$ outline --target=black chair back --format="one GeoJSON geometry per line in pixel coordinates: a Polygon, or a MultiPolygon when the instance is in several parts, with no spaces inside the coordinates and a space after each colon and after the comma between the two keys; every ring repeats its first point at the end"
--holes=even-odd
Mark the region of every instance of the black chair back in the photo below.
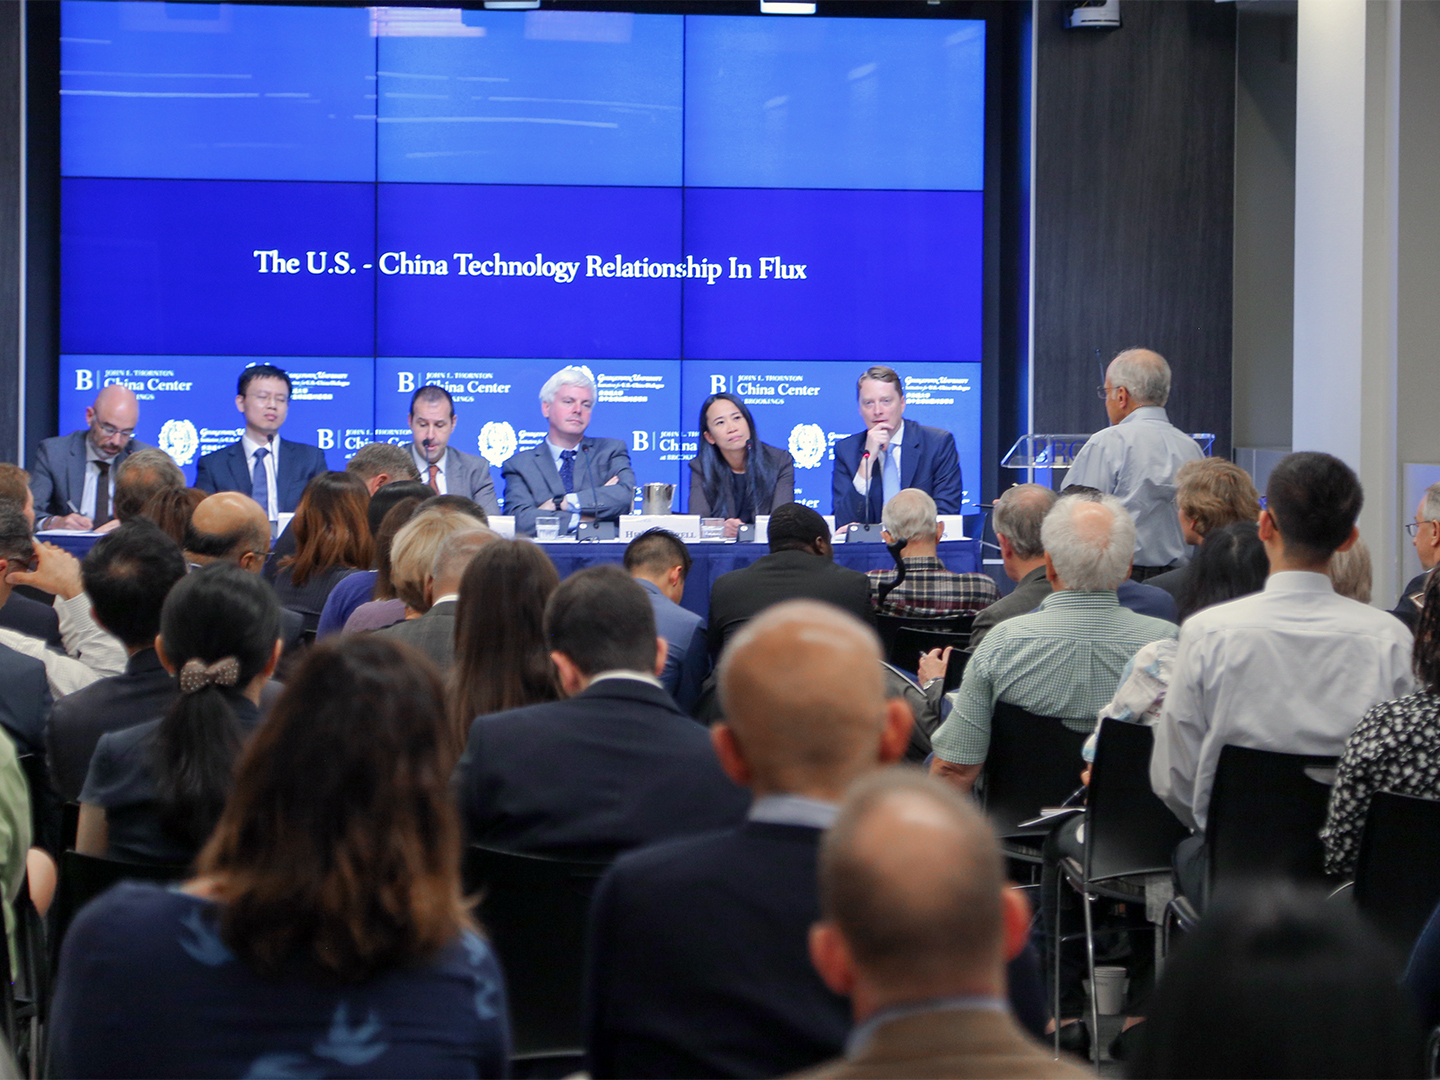
{"type": "Polygon", "coordinates": [[[1440,902],[1440,801],[1380,791],[1371,799],[1357,858],[1354,887],[1356,905],[1394,949],[1401,960],[1408,956],[1431,914],[1440,902]]]}
{"type": "Polygon", "coordinates": [[[1327,814],[1331,780],[1336,763],[1335,757],[1290,754],[1229,745],[1222,747],[1212,789],[1206,830],[1211,896],[1217,887],[1239,880],[1282,876],[1303,883],[1323,884],[1323,851],[1319,835],[1327,814]]]}
{"type": "Polygon", "coordinates": [[[582,1005],[586,923],[591,895],[608,863],[578,862],[471,846],[467,849],[464,870],[466,893],[480,896],[478,917],[505,970],[515,1057],[549,1057],[583,1052],[582,1005]]]}
{"type": "Polygon", "coordinates": [[[966,648],[975,617],[974,612],[957,616],[929,619],[910,616],[876,615],[876,627],[881,639],[887,661],[909,674],[916,674],[920,654],[938,647],[954,646],[958,649],[966,648]]]}
{"type": "Polygon", "coordinates": [[[53,922],[52,957],[57,965],[64,936],[75,916],[87,903],[119,882],[129,880],[160,883],[181,881],[190,875],[190,865],[135,863],[68,850],[61,853],[56,891],[50,911],[53,922]]]}
{"type": "Polygon", "coordinates": [[[1149,766],[1153,742],[1153,728],[1144,724],[1108,719],[1101,725],[1090,786],[1087,795],[1086,855],[1085,880],[1098,881],[1129,875],[1170,871],[1173,849],[1190,832],[1154,793],[1149,780],[1149,766]]]}
{"type": "Polygon", "coordinates": [[[1058,806],[1080,786],[1080,774],[1084,766],[1081,753],[1087,734],[1069,729],[1061,719],[1036,715],[1004,702],[996,703],[991,726],[991,739],[985,765],[984,803],[986,812],[999,838],[1042,837],[1050,830],[1046,825],[1021,828],[1019,823],[1037,817],[1042,807],[1058,806]]]}

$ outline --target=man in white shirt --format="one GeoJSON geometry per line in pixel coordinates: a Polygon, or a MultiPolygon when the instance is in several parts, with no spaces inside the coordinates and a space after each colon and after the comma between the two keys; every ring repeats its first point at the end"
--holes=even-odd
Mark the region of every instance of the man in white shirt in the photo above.
{"type": "Polygon", "coordinates": [[[457,420],[451,396],[442,386],[426,385],[416,390],[410,403],[409,422],[413,438],[409,451],[420,478],[438,494],[461,495],[475,502],[489,515],[499,515],[500,509],[488,463],[484,458],[462,452],[448,445],[456,426],[457,420]]]}
{"type": "Polygon", "coordinates": [[[1136,521],[1137,539],[1132,575],[1138,582],[1161,572],[1185,557],[1186,546],[1177,515],[1175,475],[1181,465],[1204,456],[1197,442],[1170,424],[1164,407],[1169,397],[1171,374],[1167,361],[1157,353],[1147,349],[1131,349],[1120,352],[1110,364],[1100,391],[1111,426],[1093,435],[1075,457],[1065,483],[1086,486],[1117,496],[1136,521]]]}
{"type": "MultiPolygon", "coordinates": [[[[1394,616],[1336,594],[1325,571],[1332,554],[1354,545],[1363,493],[1353,470],[1331,455],[1311,452],[1288,455],[1272,470],[1267,487],[1267,508],[1260,513],[1259,532],[1272,569],[1263,592],[1204,609],[1189,618],[1182,628],[1169,690],[1157,725],[1150,772],[1153,789],[1184,823],[1204,834],[1218,756],[1227,744],[1298,754],[1339,756],[1351,731],[1371,706],[1412,692],[1411,634],[1394,616]]],[[[1197,897],[1206,871],[1199,837],[1177,851],[1177,867],[1185,894],[1197,897]]]]}

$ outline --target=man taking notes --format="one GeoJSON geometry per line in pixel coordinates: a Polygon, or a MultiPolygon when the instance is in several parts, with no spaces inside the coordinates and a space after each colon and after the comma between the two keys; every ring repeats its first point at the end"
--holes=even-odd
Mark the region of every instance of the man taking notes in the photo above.
{"type": "Polygon", "coordinates": [[[461,495],[477,503],[489,516],[499,516],[500,509],[488,463],[482,457],[464,453],[447,445],[457,422],[452,398],[444,388],[428,384],[416,390],[411,400],[409,422],[413,437],[409,451],[422,481],[439,494],[461,495]]]}
{"type": "Polygon", "coordinates": [[[133,438],[139,407],[133,391],[114,383],[102,389],[85,413],[87,428],[41,441],[30,469],[30,483],[39,529],[89,530],[112,520],[115,470],[133,451],[148,447],[133,438]]]}

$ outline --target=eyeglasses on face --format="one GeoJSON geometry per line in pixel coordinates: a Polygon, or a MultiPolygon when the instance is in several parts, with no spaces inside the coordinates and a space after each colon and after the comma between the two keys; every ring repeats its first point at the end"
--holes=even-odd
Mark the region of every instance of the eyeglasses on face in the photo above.
{"type": "Polygon", "coordinates": [[[98,429],[104,436],[109,437],[121,436],[127,439],[134,437],[135,428],[119,429],[108,423],[102,422],[98,424],[98,429]]]}
{"type": "Polygon", "coordinates": [[[1412,538],[1416,536],[1419,530],[1422,525],[1437,523],[1432,519],[1427,519],[1418,522],[1413,521],[1406,524],[1405,529],[1408,535],[1412,538]]]}

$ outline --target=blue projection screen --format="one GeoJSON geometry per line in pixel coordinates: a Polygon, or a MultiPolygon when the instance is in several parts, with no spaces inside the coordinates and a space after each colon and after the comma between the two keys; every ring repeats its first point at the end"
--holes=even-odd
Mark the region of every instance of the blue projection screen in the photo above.
{"type": "Polygon", "coordinates": [[[972,20],[680,15],[638,13],[180,4],[62,0],[60,417],[75,427],[100,386],[123,381],[142,401],[137,437],[165,447],[193,479],[196,458],[239,437],[234,381],[248,363],[278,363],[295,381],[286,437],[319,445],[335,469],[370,439],[408,443],[407,404],[415,387],[435,382],[452,392],[459,420],[451,445],[484,455],[493,467],[545,437],[537,391],[556,368],[586,365],[599,384],[591,433],[627,441],[638,481],[687,482],[702,399],[723,388],[749,403],[761,439],[795,453],[797,499],[829,513],[831,446],[860,427],[854,381],[869,364],[894,365],[907,382],[907,418],[955,432],[969,504],[980,502],[985,23],[972,20]]]}

